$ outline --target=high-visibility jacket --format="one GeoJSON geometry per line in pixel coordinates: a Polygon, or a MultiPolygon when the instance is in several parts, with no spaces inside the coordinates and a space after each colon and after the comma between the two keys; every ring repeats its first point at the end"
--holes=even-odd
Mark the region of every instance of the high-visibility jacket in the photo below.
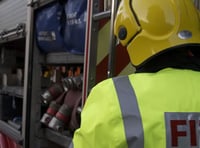
{"type": "Polygon", "coordinates": [[[81,127],[75,132],[71,146],[71,148],[150,148],[200,148],[200,72],[189,70],[183,70],[167,68],[155,73],[139,73],[121,77],[111,78],[100,83],[93,88],[85,104],[81,117],[81,127]]]}

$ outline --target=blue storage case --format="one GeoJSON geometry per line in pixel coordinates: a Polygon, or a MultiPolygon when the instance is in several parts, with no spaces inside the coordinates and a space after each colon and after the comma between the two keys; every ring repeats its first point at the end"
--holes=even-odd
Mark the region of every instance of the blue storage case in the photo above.
{"type": "Polygon", "coordinates": [[[35,23],[36,21],[36,41],[38,46],[40,50],[46,53],[55,52],[60,52],[67,51],[67,50],[64,43],[64,30],[66,19],[65,21],[64,5],[63,5],[57,1],[52,3],[51,3],[40,9],[36,12],[35,23]]]}
{"type": "Polygon", "coordinates": [[[85,39],[86,25],[86,20],[87,0],[68,0],[65,6],[66,20],[65,28],[64,39],[67,49],[71,50],[69,51],[76,54],[84,54],[85,39]]]}

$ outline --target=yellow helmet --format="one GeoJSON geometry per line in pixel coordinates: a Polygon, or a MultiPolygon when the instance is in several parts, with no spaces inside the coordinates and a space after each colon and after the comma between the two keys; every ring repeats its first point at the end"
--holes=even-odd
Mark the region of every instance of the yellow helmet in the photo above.
{"type": "Polygon", "coordinates": [[[120,41],[122,45],[127,46],[127,48],[132,64],[136,66],[139,66],[149,59],[161,52],[170,48],[194,44],[200,44],[200,20],[198,11],[194,5],[192,0],[121,0],[116,17],[115,22],[114,28],[114,32],[120,41]]]}

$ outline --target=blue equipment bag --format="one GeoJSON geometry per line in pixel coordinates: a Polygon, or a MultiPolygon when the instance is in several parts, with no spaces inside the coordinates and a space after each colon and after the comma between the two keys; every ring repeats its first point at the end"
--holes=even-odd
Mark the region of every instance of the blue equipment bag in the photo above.
{"type": "Polygon", "coordinates": [[[60,3],[57,1],[58,2],[51,3],[43,8],[40,9],[36,14],[36,37],[36,41],[38,46],[40,50],[46,53],[54,52],[58,52],[67,51],[64,44],[64,28],[63,28],[65,24],[65,17],[64,6],[60,3]]]}
{"type": "Polygon", "coordinates": [[[87,4],[87,0],[68,0],[65,6],[66,19],[65,30],[64,39],[67,49],[69,49],[71,53],[80,54],[84,54],[85,39],[86,21],[86,14],[87,4]]]}

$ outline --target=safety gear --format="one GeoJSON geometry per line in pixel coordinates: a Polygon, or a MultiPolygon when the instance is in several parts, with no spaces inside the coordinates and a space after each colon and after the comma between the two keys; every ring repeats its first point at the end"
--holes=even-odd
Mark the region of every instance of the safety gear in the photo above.
{"type": "Polygon", "coordinates": [[[51,84],[53,85],[51,86],[41,94],[42,100],[42,101],[44,104],[48,104],[52,101],[56,99],[58,98],[56,97],[59,97],[64,91],[63,85],[60,83],[53,83],[55,84],[51,84]]]}
{"type": "Polygon", "coordinates": [[[114,28],[114,33],[119,39],[123,46],[127,46],[127,48],[131,61],[134,66],[139,66],[148,60],[164,51],[173,47],[178,47],[187,45],[196,44],[200,45],[200,20],[198,11],[193,4],[192,0],[121,0],[116,17],[114,28]]]}
{"type": "Polygon", "coordinates": [[[81,104],[82,106],[82,97],[79,97],[76,101],[71,115],[71,119],[69,125],[69,130],[73,132],[80,127],[80,123],[81,121],[80,117],[82,109],[81,104]]]}
{"type": "Polygon", "coordinates": [[[170,148],[175,147],[180,148],[187,147],[199,147],[200,143],[198,141],[198,134],[200,111],[200,93],[199,91],[200,73],[192,70],[182,70],[167,68],[155,73],[142,73],[132,74],[128,76],[118,77],[106,80],[98,84],[92,89],[81,114],[81,127],[74,133],[73,143],[70,148],[139,148],[170,148]],[[191,142],[191,137],[193,138],[191,142]]]}
{"type": "Polygon", "coordinates": [[[71,89],[77,89],[82,90],[83,77],[81,73],[80,75],[71,77],[67,77],[62,80],[63,86],[66,91],[70,90],[71,89]]]}
{"type": "Polygon", "coordinates": [[[63,103],[65,97],[67,93],[65,90],[56,100],[51,101],[49,106],[46,112],[46,114],[45,112],[40,121],[40,122],[46,125],[47,127],[50,121],[51,121],[53,117],[57,112],[63,103]]]}
{"type": "Polygon", "coordinates": [[[82,98],[81,97],[82,92],[80,90],[76,89],[70,89],[66,95],[64,99],[64,103],[61,106],[58,111],[49,123],[48,126],[53,129],[57,131],[62,132],[68,127],[74,107],[76,105],[76,101],[80,99],[78,98],[82,98]]]}

